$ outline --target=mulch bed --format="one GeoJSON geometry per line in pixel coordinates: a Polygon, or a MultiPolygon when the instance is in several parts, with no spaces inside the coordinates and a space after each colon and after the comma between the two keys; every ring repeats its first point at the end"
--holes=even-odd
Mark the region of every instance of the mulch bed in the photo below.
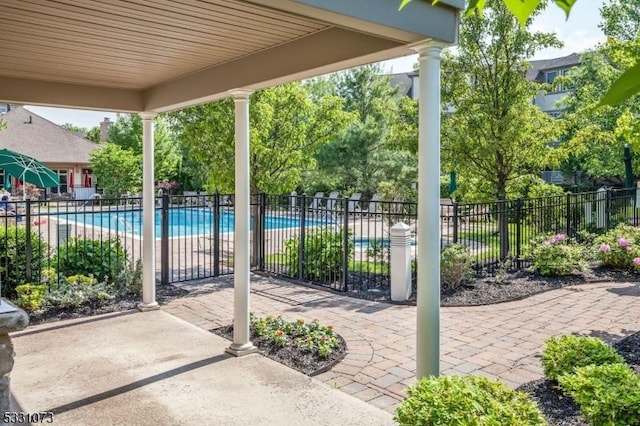
{"type": "MultiPolygon", "coordinates": [[[[111,300],[103,301],[95,301],[88,304],[73,309],[53,307],[38,313],[33,313],[29,315],[29,324],[34,325],[47,322],[53,322],[62,320],[78,318],[116,312],[120,312],[136,308],[141,299],[139,295],[127,295],[117,297],[111,300]]],[[[161,304],[167,303],[176,298],[184,296],[190,292],[172,285],[160,285],[156,287],[156,300],[161,304]]]]}
{"type": "MultiPolygon", "coordinates": [[[[640,276],[626,271],[611,270],[607,268],[597,267],[580,274],[563,277],[544,277],[526,270],[501,274],[496,277],[492,276],[482,277],[471,283],[461,286],[454,290],[445,290],[441,292],[441,306],[474,306],[494,304],[516,300],[549,290],[590,283],[620,281],[629,282],[640,282],[640,276]]],[[[351,273],[349,277],[349,290],[344,294],[353,297],[375,301],[391,302],[389,276],[351,273]]],[[[416,284],[414,279],[414,286],[411,298],[403,304],[416,304],[416,284]]]]}
{"type": "MultiPolygon", "coordinates": [[[[309,351],[300,349],[289,345],[282,347],[278,347],[269,340],[259,336],[251,329],[250,336],[250,340],[258,349],[259,353],[284,365],[299,371],[309,376],[313,376],[327,371],[344,358],[347,352],[347,348],[345,340],[338,334],[337,337],[339,341],[339,345],[327,358],[323,358],[309,351]]],[[[233,341],[233,325],[228,325],[211,330],[213,333],[233,341]]]]}
{"type": "MultiPolygon", "coordinates": [[[[581,426],[590,424],[579,414],[579,409],[576,403],[569,397],[556,388],[555,384],[546,379],[540,379],[522,385],[517,389],[528,393],[536,402],[548,421],[550,426],[581,426]]],[[[638,374],[640,374],[640,332],[637,332],[617,342],[612,345],[623,357],[632,369],[638,374]]]]}

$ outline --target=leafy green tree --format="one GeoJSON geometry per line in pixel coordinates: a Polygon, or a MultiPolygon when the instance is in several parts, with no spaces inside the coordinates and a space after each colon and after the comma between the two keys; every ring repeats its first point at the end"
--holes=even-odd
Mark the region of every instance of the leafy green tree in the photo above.
{"type": "Polygon", "coordinates": [[[391,112],[395,110],[397,90],[390,83],[390,77],[383,75],[384,71],[378,63],[350,69],[337,75],[336,88],[336,94],[345,100],[344,110],[356,113],[360,123],[364,124],[370,118],[378,123],[383,127],[387,125],[391,112]]]}
{"type": "Polygon", "coordinates": [[[73,124],[69,123],[65,123],[65,124],[60,125],[60,127],[70,132],[81,136],[84,137],[88,134],[88,129],[83,127],[77,126],[73,124]]]}
{"type": "MultiPolygon", "coordinates": [[[[640,113],[640,99],[636,96],[613,106],[605,105],[600,107],[600,100],[611,86],[627,69],[635,64],[635,59],[640,51],[640,45],[634,34],[638,33],[640,10],[640,2],[636,0],[614,0],[601,9],[603,20],[600,26],[603,30],[607,39],[606,43],[581,56],[581,65],[573,70],[566,79],[574,89],[564,100],[567,129],[563,139],[570,149],[571,156],[564,166],[565,172],[574,173],[579,172],[591,179],[618,177],[621,184],[624,176],[623,150],[624,144],[629,144],[635,153],[640,153],[640,128],[637,118],[640,113]]],[[[640,158],[635,157],[634,170],[640,170],[640,158]]]]}
{"type": "Polygon", "coordinates": [[[97,126],[92,127],[87,133],[85,137],[87,139],[96,143],[100,143],[100,128],[97,126]]]}
{"type": "MultiPolygon", "coordinates": [[[[319,148],[337,135],[352,118],[342,110],[342,100],[335,96],[323,96],[314,103],[301,83],[292,83],[252,93],[250,105],[250,171],[252,192],[284,193],[293,189],[300,183],[302,172],[315,166],[315,155],[319,148]]],[[[182,146],[191,158],[207,165],[207,189],[231,192],[234,186],[234,170],[230,165],[234,164],[234,106],[232,98],[193,107],[171,114],[171,119],[182,146]]]]}
{"type": "Polygon", "coordinates": [[[369,197],[374,193],[381,182],[394,180],[397,176],[384,174],[400,167],[389,167],[397,157],[388,152],[387,137],[391,125],[394,121],[398,102],[397,89],[390,84],[390,77],[383,75],[383,69],[378,65],[368,65],[336,74],[331,78],[321,82],[320,89],[326,91],[332,82],[335,86],[333,91],[344,100],[345,109],[357,118],[341,136],[322,147],[318,155],[318,172],[309,186],[329,190],[358,191],[369,197]],[[319,180],[324,185],[317,185],[319,180]]]}
{"type": "MultiPolygon", "coordinates": [[[[559,152],[549,144],[556,138],[558,123],[530,102],[540,87],[525,78],[526,60],[539,49],[560,44],[553,34],[532,33],[520,25],[500,0],[488,0],[482,13],[473,13],[464,17],[461,24],[459,45],[457,54],[445,54],[443,61],[443,94],[442,151],[444,161],[456,165],[456,171],[464,178],[481,178],[483,185],[477,189],[484,192],[485,199],[505,200],[509,182],[522,176],[533,174],[559,160],[559,152]]],[[[504,213],[498,220],[501,239],[501,256],[506,257],[509,251],[507,217],[504,213]]]]}
{"type": "MultiPolygon", "coordinates": [[[[154,159],[155,181],[169,180],[176,177],[182,159],[178,145],[173,135],[170,133],[163,117],[158,116],[154,120],[154,159]]],[[[129,150],[141,159],[143,150],[142,139],[142,118],[136,114],[129,115],[118,115],[116,122],[110,127],[109,131],[108,140],[124,149],[129,150]]]]}
{"type": "MultiPolygon", "coordinates": [[[[630,51],[630,55],[633,59],[634,64],[618,77],[611,85],[604,96],[600,99],[599,106],[606,105],[614,106],[618,104],[626,101],[640,92],[640,61],[638,61],[638,50],[634,52],[630,51]]],[[[522,26],[525,27],[530,18],[542,7],[546,6],[548,0],[501,0],[505,6],[519,21],[522,26]]],[[[469,0],[467,4],[466,14],[469,15],[475,12],[482,12],[486,4],[486,0],[469,0]]],[[[577,0],[553,0],[553,2],[565,12],[568,17],[577,0]]],[[[640,39],[639,35],[637,31],[633,32],[634,26],[630,26],[625,32],[631,35],[636,41],[636,46],[640,39]]],[[[413,0],[400,0],[400,9],[401,9],[413,0]]],[[[434,4],[438,3],[438,0],[425,0],[434,4]]],[[[637,15],[635,15],[635,22],[638,22],[637,15]]],[[[626,16],[633,18],[632,13],[626,16]]]]}
{"type": "Polygon", "coordinates": [[[111,143],[107,143],[99,149],[94,150],[91,156],[90,162],[92,171],[96,176],[99,187],[103,188],[106,197],[120,197],[128,192],[135,193],[139,191],[142,185],[142,171],[140,165],[140,156],[127,149],[123,149],[119,145],[111,143]]]}

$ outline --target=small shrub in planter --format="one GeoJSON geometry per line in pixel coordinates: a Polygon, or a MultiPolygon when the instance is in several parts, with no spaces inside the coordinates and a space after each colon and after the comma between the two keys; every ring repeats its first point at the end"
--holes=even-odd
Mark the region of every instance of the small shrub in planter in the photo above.
{"type": "Polygon", "coordinates": [[[618,426],[640,425],[640,378],[625,364],[608,364],[606,365],[591,365],[577,369],[574,374],[563,375],[559,379],[559,383],[562,390],[572,397],[580,407],[581,414],[594,425],[613,425],[618,426]]]}
{"type": "Polygon", "coordinates": [[[474,260],[468,247],[460,244],[452,244],[444,247],[441,252],[441,262],[440,269],[442,285],[444,289],[448,289],[455,290],[461,285],[473,278],[474,274],[473,266],[474,260]]]}
{"type": "Polygon", "coordinates": [[[595,240],[597,257],[600,262],[605,266],[616,268],[630,268],[634,266],[633,259],[640,256],[640,247],[637,246],[640,241],[640,234],[637,228],[626,225],[620,225],[615,228],[607,232],[595,240]]]}
{"type": "Polygon", "coordinates": [[[29,313],[32,313],[38,311],[43,308],[46,300],[47,288],[47,284],[37,284],[27,283],[17,286],[15,289],[18,297],[16,300],[16,305],[29,313]]]}
{"type": "Polygon", "coordinates": [[[123,270],[128,260],[126,252],[118,239],[97,240],[78,238],[71,238],[63,245],[59,247],[56,257],[53,260],[53,264],[57,269],[60,274],[67,277],[80,274],[83,275],[92,276],[99,281],[114,280],[123,270]]]}
{"type": "Polygon", "coordinates": [[[565,234],[559,233],[557,234],[545,236],[530,244],[526,251],[527,255],[532,261],[531,269],[539,274],[543,276],[565,276],[579,271],[583,269],[584,265],[583,259],[584,253],[582,246],[573,243],[567,238],[565,234]]]}
{"type": "Polygon", "coordinates": [[[541,360],[545,375],[550,379],[556,381],[563,375],[574,373],[576,368],[592,365],[599,365],[619,363],[624,363],[624,359],[610,346],[600,339],[588,337],[568,335],[550,337],[545,342],[546,346],[542,353],[541,360]]]}
{"type": "MultiPolygon", "coordinates": [[[[303,279],[311,280],[330,281],[339,279],[346,272],[343,265],[344,237],[343,231],[339,229],[335,231],[330,230],[312,231],[305,236],[304,245],[303,279]]],[[[289,275],[293,277],[298,277],[299,266],[300,260],[299,255],[300,239],[296,237],[285,242],[285,251],[288,262],[289,275]]],[[[348,256],[347,263],[353,258],[354,248],[353,238],[349,237],[347,250],[348,256]]]]}
{"type": "Polygon", "coordinates": [[[435,425],[522,425],[546,425],[546,421],[534,402],[524,392],[518,392],[497,381],[477,376],[443,376],[425,378],[407,389],[408,395],[397,409],[394,418],[400,425],[420,426],[435,425]]]}

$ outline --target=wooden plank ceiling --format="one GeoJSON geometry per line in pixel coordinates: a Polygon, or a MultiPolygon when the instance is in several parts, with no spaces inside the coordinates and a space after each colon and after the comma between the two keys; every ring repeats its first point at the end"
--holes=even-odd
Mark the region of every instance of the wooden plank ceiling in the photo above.
{"type": "Polygon", "coordinates": [[[234,0],[113,0],[108,2],[91,0],[3,0],[0,4],[0,76],[83,85],[130,89],[144,89],[310,35],[331,26],[325,23],[234,0]]]}

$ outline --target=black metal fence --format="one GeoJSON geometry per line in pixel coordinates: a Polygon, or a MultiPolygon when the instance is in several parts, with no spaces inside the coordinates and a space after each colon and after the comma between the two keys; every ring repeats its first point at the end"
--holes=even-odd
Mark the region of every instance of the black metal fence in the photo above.
{"type": "MultiPolygon", "coordinates": [[[[340,291],[385,295],[390,291],[390,230],[398,222],[407,223],[414,237],[417,225],[417,204],[398,201],[383,201],[297,195],[276,196],[262,194],[251,197],[251,261],[253,270],[318,284],[340,291]]],[[[142,260],[142,199],[129,197],[121,199],[100,199],[64,201],[9,201],[0,207],[0,280],[41,281],[44,270],[51,269],[63,275],[66,267],[86,270],[95,272],[96,256],[109,252],[106,262],[136,264],[142,260]]],[[[504,263],[515,269],[529,266],[523,255],[526,245],[541,234],[563,233],[572,238],[582,238],[586,232],[601,232],[621,223],[639,224],[636,188],[627,190],[607,190],[542,198],[510,200],[488,203],[458,203],[440,200],[441,247],[455,243],[466,245],[474,257],[479,273],[493,273],[504,263]]],[[[208,278],[233,273],[234,197],[230,195],[198,194],[156,197],[156,241],[158,281],[168,283],[208,278]]]]}

